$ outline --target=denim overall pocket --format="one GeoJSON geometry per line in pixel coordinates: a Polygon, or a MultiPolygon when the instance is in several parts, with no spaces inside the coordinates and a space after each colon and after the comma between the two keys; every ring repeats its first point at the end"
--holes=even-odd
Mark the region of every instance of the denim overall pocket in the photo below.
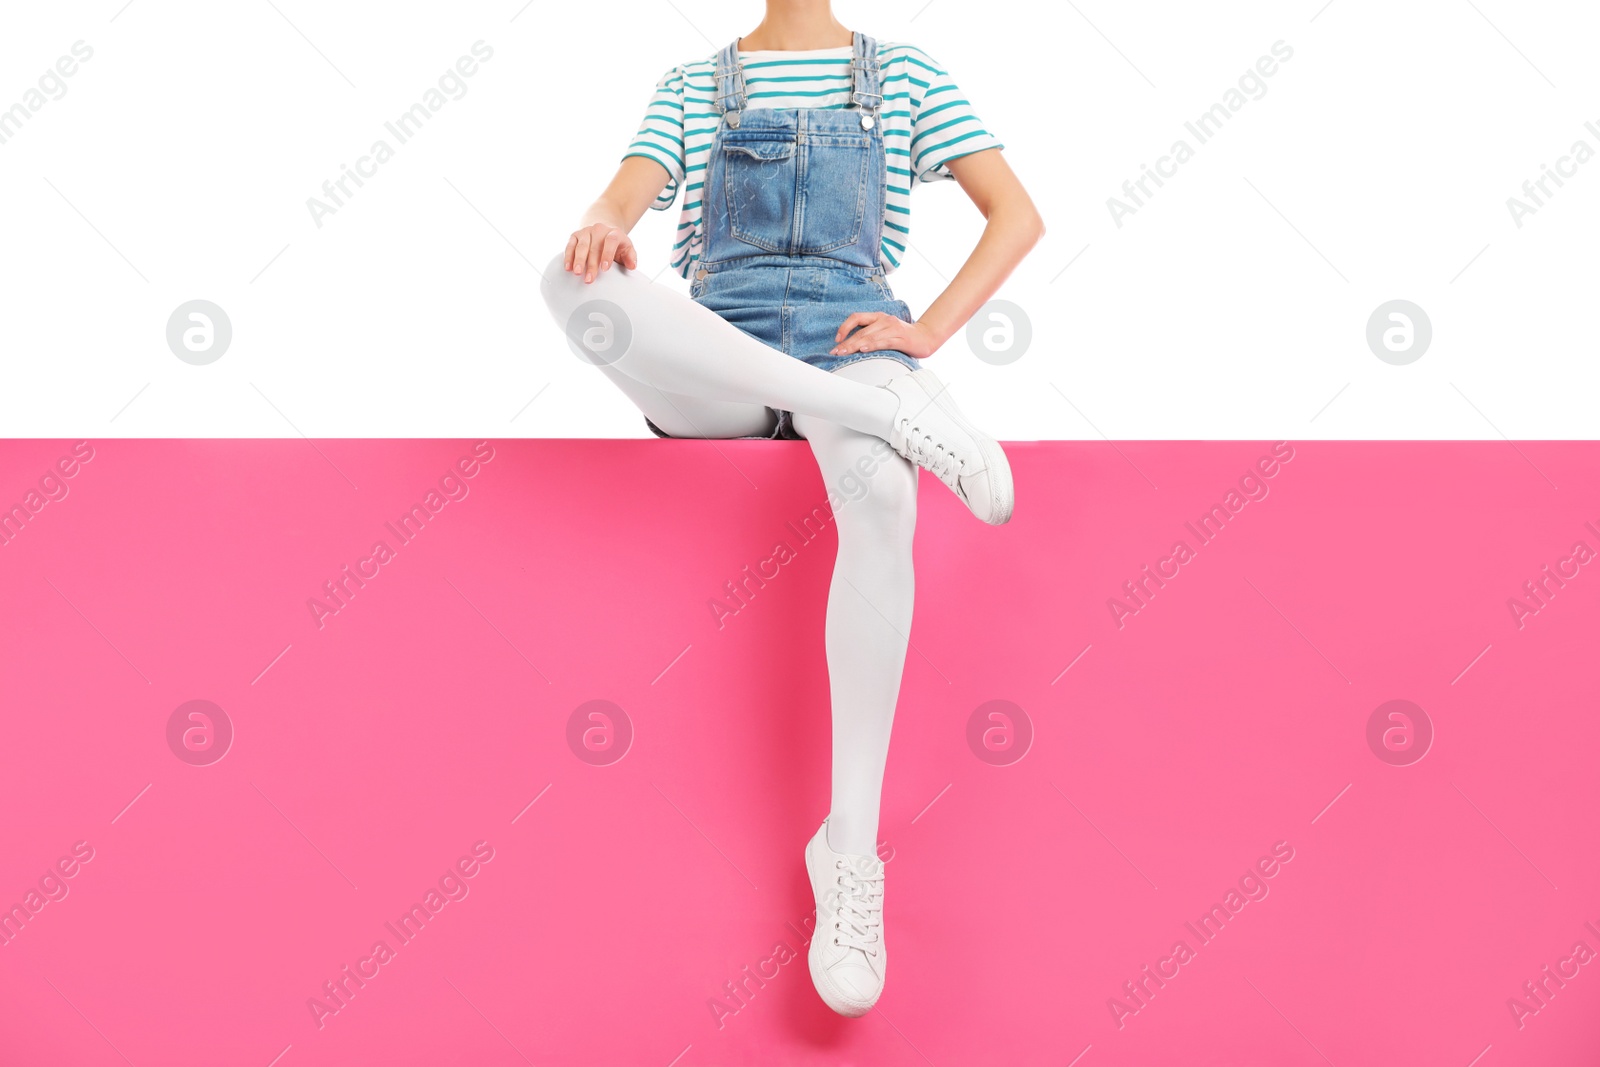
{"type": "Polygon", "coordinates": [[[728,131],[721,138],[721,162],[730,233],[735,239],[773,253],[788,254],[790,249],[799,172],[796,141],[793,136],[782,131],[728,131]]]}

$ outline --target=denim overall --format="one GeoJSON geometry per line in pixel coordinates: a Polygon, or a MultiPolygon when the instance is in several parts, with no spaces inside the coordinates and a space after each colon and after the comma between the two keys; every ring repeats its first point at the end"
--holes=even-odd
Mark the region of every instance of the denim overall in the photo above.
{"type": "MultiPolygon", "coordinates": [[[[715,106],[722,117],[710,148],[703,194],[703,242],[690,297],[761,342],[828,372],[863,359],[890,357],[915,370],[918,361],[894,349],[829,356],[839,325],[854,312],[885,312],[911,323],[910,307],[893,297],[880,258],[886,188],[886,160],[879,111],[882,99],[876,40],[857,32],[853,36],[851,104],[843,109],[748,109],[737,40],[718,53],[714,78],[715,106]]],[[[789,411],[779,411],[774,438],[796,439],[789,411]]]]}

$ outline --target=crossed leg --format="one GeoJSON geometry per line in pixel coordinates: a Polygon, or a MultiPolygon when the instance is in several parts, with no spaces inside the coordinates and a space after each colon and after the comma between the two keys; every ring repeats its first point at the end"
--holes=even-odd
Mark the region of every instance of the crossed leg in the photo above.
{"type": "MultiPolygon", "coordinates": [[[[740,422],[739,407],[753,424],[760,408],[785,409],[823,419],[887,439],[899,402],[889,391],[818,370],[758,341],[700,305],[634,271],[616,265],[590,284],[563,270],[560,255],[547,266],[540,289],[547,308],[563,331],[576,319],[582,327],[594,316],[614,315],[617,308],[627,322],[611,324],[618,337],[625,330],[630,342],[605,369],[614,382],[618,372],[650,389],[641,391],[618,381],[636,402],[643,396],[670,421],[674,404],[685,413],[677,422],[702,423],[708,431],[713,422],[740,422]],[[717,404],[684,409],[678,397],[692,397],[717,404]],[[613,308],[594,307],[595,301],[607,301],[613,308]]],[[[669,432],[651,410],[645,410],[651,420],[669,432]]],[[[757,428],[728,436],[762,432],[757,428]]],[[[690,436],[720,436],[695,431],[690,436]]]]}

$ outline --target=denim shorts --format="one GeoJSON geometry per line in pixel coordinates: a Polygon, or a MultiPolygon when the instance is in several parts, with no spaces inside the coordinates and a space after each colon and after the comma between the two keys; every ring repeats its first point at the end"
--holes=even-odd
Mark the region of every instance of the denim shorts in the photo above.
{"type": "MultiPolygon", "coordinates": [[[[771,256],[745,257],[697,270],[691,281],[691,297],[755,339],[822,370],[831,371],[866,359],[891,358],[914,370],[920,362],[897,349],[830,355],[838,328],[852,312],[884,312],[909,323],[915,321],[907,304],[894,298],[881,267],[865,268],[823,256],[771,256]]],[[[789,411],[777,410],[778,423],[770,438],[798,440],[789,411]]],[[[648,427],[659,437],[669,436],[647,421],[648,427]]]]}

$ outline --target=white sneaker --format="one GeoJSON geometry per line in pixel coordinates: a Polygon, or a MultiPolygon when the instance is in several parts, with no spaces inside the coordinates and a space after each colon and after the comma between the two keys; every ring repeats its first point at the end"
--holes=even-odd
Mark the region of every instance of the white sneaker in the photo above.
{"type": "Polygon", "coordinates": [[[883,920],[884,864],[876,857],[833,852],[827,841],[827,821],[806,846],[805,861],[817,907],[816,923],[809,946],[808,963],[814,986],[825,1003],[836,1012],[847,1017],[860,1017],[873,1007],[882,991],[886,970],[883,920]]]}
{"type": "Polygon", "coordinates": [[[946,387],[930,370],[919,370],[893,378],[883,386],[897,396],[899,404],[887,443],[902,457],[931,472],[952,489],[977,517],[989,524],[1000,525],[1012,518],[1014,489],[1009,463],[998,441],[969,424],[954,403],[946,387]]]}

